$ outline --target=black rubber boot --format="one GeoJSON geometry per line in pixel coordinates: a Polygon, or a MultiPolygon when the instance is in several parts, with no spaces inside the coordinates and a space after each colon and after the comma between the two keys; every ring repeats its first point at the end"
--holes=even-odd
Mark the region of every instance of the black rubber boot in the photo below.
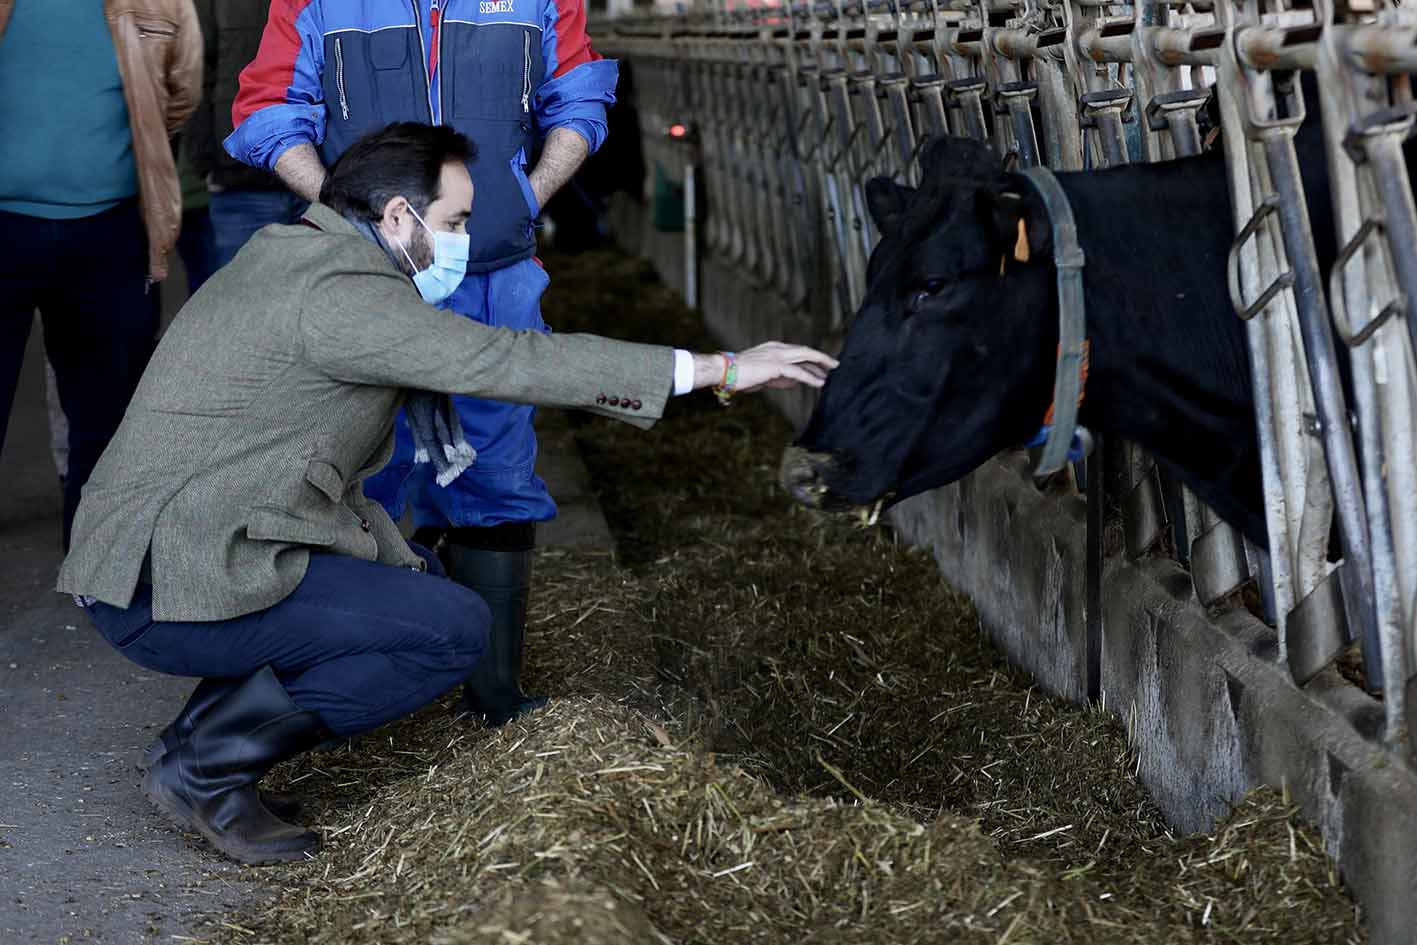
{"type": "MultiPolygon", "coordinates": [[[[240,680],[225,678],[207,678],[200,681],[177,716],[146,749],[139,764],[139,769],[146,773],[183,739],[191,733],[198,719],[222,697],[238,685],[240,680]]],[[[292,795],[276,792],[260,791],[260,799],[272,813],[281,818],[293,818],[299,815],[301,807],[299,800],[292,795]]]]}
{"type": "Polygon", "coordinates": [[[475,716],[489,727],[496,728],[546,704],[546,698],[524,695],[518,682],[523,661],[523,644],[532,565],[534,526],[529,523],[513,523],[486,529],[450,529],[442,553],[449,578],[479,594],[489,606],[490,618],[487,649],[466,680],[458,710],[475,716]]]}
{"type": "Polygon", "coordinates": [[[421,526],[410,536],[409,541],[414,544],[422,546],[435,554],[440,553],[445,533],[445,529],[433,526],[421,526]]]}
{"type": "Polygon", "coordinates": [[[261,802],[255,785],[275,764],[311,749],[328,735],[315,713],[299,710],[268,666],[245,679],[221,696],[197,719],[191,732],[160,758],[143,779],[143,790],[148,799],[180,824],[203,835],[224,854],[247,865],[299,860],[319,850],[320,835],[275,817],[261,802]]]}

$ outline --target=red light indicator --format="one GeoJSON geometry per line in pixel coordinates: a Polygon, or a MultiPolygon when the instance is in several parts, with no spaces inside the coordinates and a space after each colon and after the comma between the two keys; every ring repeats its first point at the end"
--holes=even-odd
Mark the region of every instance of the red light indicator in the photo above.
{"type": "Polygon", "coordinates": [[[684,137],[687,133],[686,127],[680,123],[676,123],[671,125],[668,132],[671,137],[680,138],[684,137]]]}

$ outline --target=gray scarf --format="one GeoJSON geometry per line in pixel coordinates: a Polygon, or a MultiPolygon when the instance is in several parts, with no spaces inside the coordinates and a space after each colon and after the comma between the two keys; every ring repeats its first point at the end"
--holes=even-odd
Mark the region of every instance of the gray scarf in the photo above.
{"type": "MultiPolygon", "coordinates": [[[[477,455],[465,438],[456,409],[449,394],[410,389],[406,391],[404,407],[415,443],[415,464],[433,462],[438,486],[446,487],[475,462],[477,455]]],[[[350,220],[360,233],[382,249],[395,266],[401,269],[399,262],[373,225],[363,220],[350,220]]]]}

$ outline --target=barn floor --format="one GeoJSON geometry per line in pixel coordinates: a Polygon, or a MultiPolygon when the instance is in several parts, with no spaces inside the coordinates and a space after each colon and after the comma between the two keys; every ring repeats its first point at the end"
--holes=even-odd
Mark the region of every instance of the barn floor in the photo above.
{"type": "MultiPolygon", "coordinates": [[[[221,943],[980,942],[1363,942],[1356,911],[1311,832],[1274,793],[1253,794],[1212,837],[1173,838],[1137,779],[1125,729],[1106,715],[1048,698],[1004,662],[982,634],[969,603],[943,586],[930,559],[898,546],[885,528],[867,529],[791,506],[774,484],[779,452],[792,431],[762,400],[747,398],[724,411],[703,394],[674,401],[667,419],[649,434],[590,417],[573,420],[581,452],[619,551],[548,547],[540,553],[528,644],[528,688],[557,696],[551,708],[495,734],[452,720],[446,702],[340,749],[296,761],[274,776],[305,796],[328,843],[312,864],[239,871],[276,899],[214,915],[200,936],[221,943]]],[[[705,346],[702,325],[638,262],[610,254],[546,259],[554,280],[545,313],[556,329],[705,346]]]]}

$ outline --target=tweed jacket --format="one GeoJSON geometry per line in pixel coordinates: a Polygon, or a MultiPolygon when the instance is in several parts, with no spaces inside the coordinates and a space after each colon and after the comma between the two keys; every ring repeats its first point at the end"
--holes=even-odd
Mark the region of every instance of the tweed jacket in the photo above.
{"type": "Polygon", "coordinates": [[[407,387],[523,403],[583,409],[648,428],[660,417],[673,385],[673,350],[600,338],[492,328],[424,304],[410,281],[345,219],[317,203],[305,215],[313,226],[271,226],[262,230],[187,303],[164,336],[110,445],[84,488],[68,556],[60,571],[57,589],[127,608],[149,559],[155,620],[217,622],[266,608],[288,596],[304,578],[311,548],[420,569],[417,558],[383,509],[363,496],[362,482],[386,462],[393,449],[393,422],[407,387]]]}

